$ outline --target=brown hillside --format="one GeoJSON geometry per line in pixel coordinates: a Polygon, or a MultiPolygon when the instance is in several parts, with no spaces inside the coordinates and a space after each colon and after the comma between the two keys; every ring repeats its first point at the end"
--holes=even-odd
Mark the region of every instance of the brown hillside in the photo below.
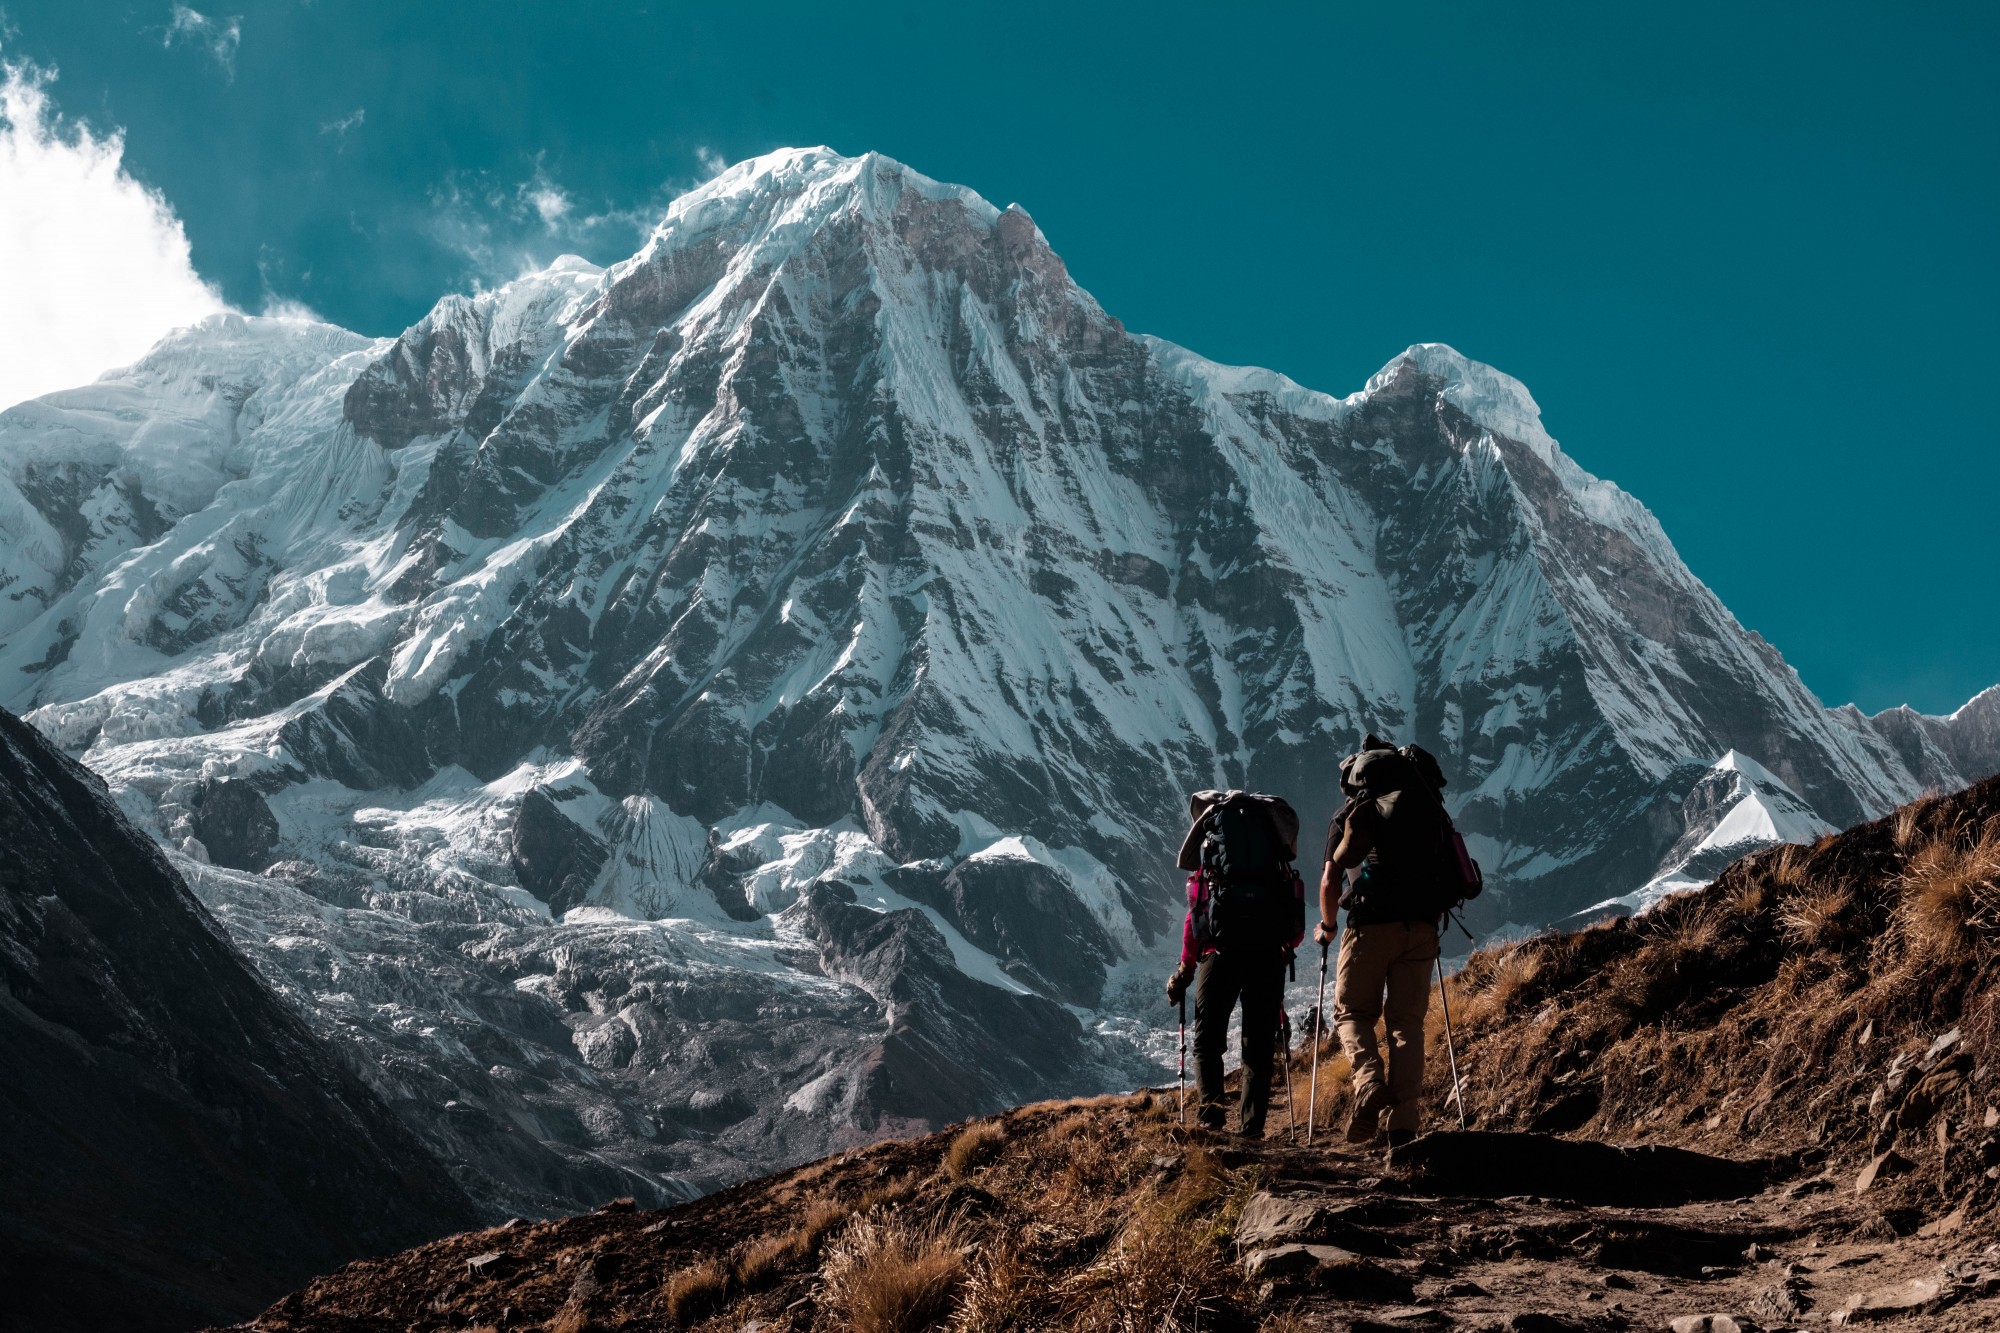
{"type": "MultiPolygon", "coordinates": [[[[1733,863],[1711,887],[1665,902],[1641,917],[1477,953],[1451,983],[1469,1114],[1480,1126],[1578,1133],[1613,1143],[1669,1142],[1732,1155],[1787,1155],[1803,1163],[1822,1163],[1847,1186],[1866,1163],[1886,1153],[1905,1178],[1879,1195],[1892,1227],[1905,1211],[1963,1204],[1982,1217],[1993,1208],[2000,1144],[1994,1137],[1996,943],[2000,943],[2000,777],[1952,796],[1921,800],[1884,819],[1805,846],[1780,847],[1733,863]]],[[[1432,1083],[1448,1097],[1449,1077],[1432,1083]]]]}
{"type": "MultiPolygon", "coordinates": [[[[611,1207],[589,1216],[471,1233],[323,1277],[246,1326],[275,1333],[472,1330],[1005,1329],[1472,1329],[1545,1330],[1821,1328],[1872,1321],[1907,1329],[2000,1327],[2000,1264],[1994,1206],[2000,1152],[1991,1063],[1995,914],[2000,907],[2000,782],[1990,782],[1807,848],[1782,849],[1733,865],[1717,884],[1635,920],[1480,952],[1450,985],[1474,1133],[1435,1132],[1394,1153],[1346,1149],[1325,1129],[1312,1149],[1280,1139],[1261,1145],[1180,1127],[1172,1091],[1027,1107],[924,1139],[881,1144],[652,1214],[611,1207]]],[[[1329,1127],[1345,1118],[1341,1060],[1322,1055],[1320,1108],[1329,1127]]],[[[1434,1126],[1456,1125],[1441,1043],[1431,1066],[1434,1126]]],[[[1303,1104],[1308,1052],[1297,1053],[1293,1077],[1303,1104]]]]}

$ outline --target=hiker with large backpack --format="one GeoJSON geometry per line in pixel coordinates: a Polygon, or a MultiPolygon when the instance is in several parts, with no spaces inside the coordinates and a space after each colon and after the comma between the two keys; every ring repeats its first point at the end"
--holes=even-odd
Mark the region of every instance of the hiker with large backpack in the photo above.
{"type": "Polygon", "coordinates": [[[1299,819],[1293,808],[1279,797],[1258,793],[1207,790],[1194,793],[1189,804],[1191,824],[1176,863],[1190,873],[1180,966],[1166,984],[1170,1003],[1183,1006],[1190,984],[1194,985],[1197,1118],[1215,1130],[1225,1125],[1223,1055],[1231,1013],[1241,1004],[1242,1077],[1239,1108],[1241,1134],[1253,1138],[1262,1136],[1275,1070],[1286,968],[1304,935],[1304,885],[1291,863],[1296,859],[1299,819]]]}
{"type": "Polygon", "coordinates": [[[1352,1069],[1354,1107],[1345,1131],[1349,1142],[1372,1142],[1386,1111],[1388,1140],[1392,1145],[1412,1139],[1420,1124],[1425,1032],[1432,968],[1438,964],[1440,925],[1453,906],[1479,893],[1480,877],[1442,803],[1445,778],[1434,757],[1414,745],[1395,747],[1371,735],[1339,767],[1345,803],[1329,823],[1315,939],[1324,953],[1336,934],[1338,908],[1347,910],[1347,931],[1340,941],[1333,1015],[1336,1031],[1352,1069]],[[1377,1044],[1376,1023],[1386,1015],[1389,1045],[1386,1068],[1377,1044]]]}

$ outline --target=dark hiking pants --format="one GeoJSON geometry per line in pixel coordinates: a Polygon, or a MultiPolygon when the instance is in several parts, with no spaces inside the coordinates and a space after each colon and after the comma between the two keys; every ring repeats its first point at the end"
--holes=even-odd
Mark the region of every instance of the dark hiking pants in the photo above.
{"type": "Polygon", "coordinates": [[[1243,1067],[1240,1101],[1241,1131],[1247,1135],[1262,1135],[1274,1076],[1278,1028],[1283,999],[1285,961],[1281,950],[1211,954],[1200,963],[1194,987],[1196,1071],[1200,1121],[1218,1129],[1225,1121],[1223,1056],[1230,1016],[1240,1000],[1242,1008],[1241,1050],[1243,1067]]]}

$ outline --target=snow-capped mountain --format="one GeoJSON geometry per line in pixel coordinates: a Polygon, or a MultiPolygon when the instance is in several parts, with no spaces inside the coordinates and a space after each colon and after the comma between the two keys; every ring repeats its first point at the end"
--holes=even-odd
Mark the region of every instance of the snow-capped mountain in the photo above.
{"type": "Polygon", "coordinates": [[[1445,761],[1455,813],[1489,872],[1488,924],[1546,922],[1651,882],[1701,819],[1687,804],[1716,764],[1834,825],[2000,765],[2000,692],[1946,719],[1828,709],[1685,568],[1650,512],[1561,453],[1523,386],[1438,344],[1413,347],[1344,399],[1130,333],[1075,285],[1031,218],[883,159],[811,149],[746,161],[676,202],[638,255],[602,271],[573,257],[493,292],[446,299],[399,339],[374,341],[323,326],[221,316],[170,337],[137,365],[0,415],[0,697],[104,774],[130,813],[196,864],[194,883],[264,970],[360,1052],[393,1100],[461,1109],[412,1119],[495,1181],[486,1197],[525,1209],[595,1190],[604,1170],[668,1191],[859,1134],[1135,1077],[1133,1016],[1149,1005],[1180,892],[1169,866],[1190,787],[1254,785],[1289,795],[1314,827],[1334,806],[1334,762],[1368,730],[1422,742],[1445,761]]]}
{"type": "Polygon", "coordinates": [[[1785,784],[1756,761],[1732,750],[1698,779],[1681,804],[1681,835],[1663,856],[1654,876],[1635,890],[1599,904],[1579,915],[1590,918],[1645,909],[1668,895],[1709,885],[1729,863],[1758,850],[1782,843],[1806,844],[1837,831],[1785,784]]]}

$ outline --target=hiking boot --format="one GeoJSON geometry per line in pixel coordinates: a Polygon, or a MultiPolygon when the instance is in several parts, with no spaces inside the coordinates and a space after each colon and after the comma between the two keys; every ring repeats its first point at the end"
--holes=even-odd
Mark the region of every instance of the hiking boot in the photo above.
{"type": "Polygon", "coordinates": [[[1201,1127],[1215,1131],[1222,1131],[1226,1125],[1226,1113],[1220,1106],[1204,1105],[1197,1111],[1196,1120],[1201,1127]]]}
{"type": "Polygon", "coordinates": [[[1386,1087],[1378,1083],[1371,1083],[1358,1093],[1355,1106],[1346,1125],[1345,1136],[1350,1143],[1370,1143],[1376,1136],[1380,1115],[1392,1105],[1392,1099],[1386,1087]]]}

